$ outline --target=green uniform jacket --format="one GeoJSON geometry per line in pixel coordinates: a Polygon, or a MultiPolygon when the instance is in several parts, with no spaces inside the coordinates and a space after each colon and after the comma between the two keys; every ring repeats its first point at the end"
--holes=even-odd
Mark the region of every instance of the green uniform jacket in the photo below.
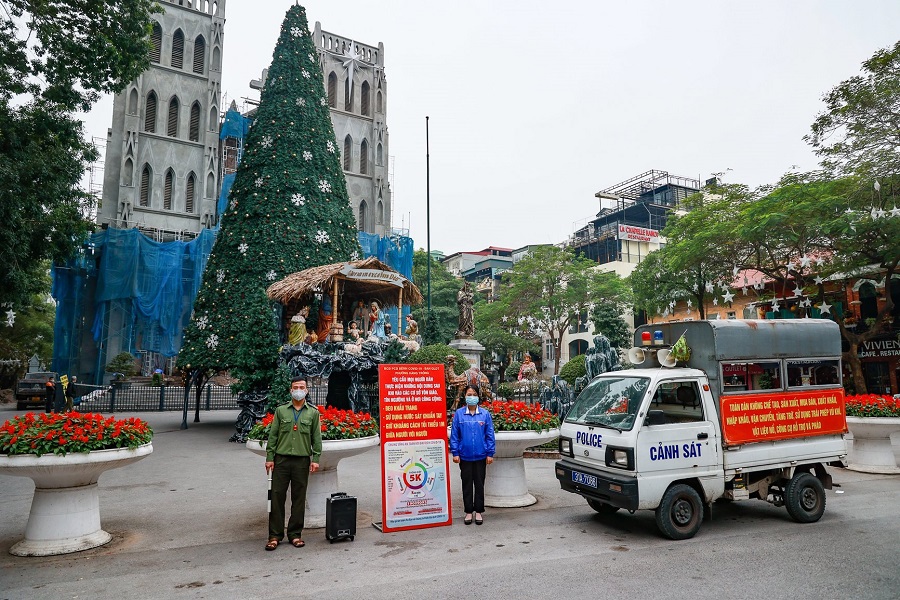
{"type": "Polygon", "coordinates": [[[294,456],[311,456],[311,462],[318,463],[322,452],[320,414],[317,408],[306,403],[301,410],[296,420],[297,430],[294,430],[295,420],[295,413],[292,402],[277,407],[270,428],[267,449],[266,461],[274,461],[275,454],[294,456]]]}

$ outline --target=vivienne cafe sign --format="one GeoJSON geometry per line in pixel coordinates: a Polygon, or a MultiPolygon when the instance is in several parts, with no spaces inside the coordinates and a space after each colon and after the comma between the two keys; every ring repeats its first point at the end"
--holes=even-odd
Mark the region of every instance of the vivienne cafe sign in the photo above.
{"type": "Polygon", "coordinates": [[[900,356],[900,341],[893,339],[868,341],[862,343],[859,347],[858,358],[883,358],[895,356],[900,356]]]}
{"type": "Polygon", "coordinates": [[[372,281],[376,281],[394,285],[399,287],[403,287],[405,278],[398,273],[391,271],[384,271],[376,269],[356,269],[346,264],[341,270],[341,274],[350,280],[372,281]]]}

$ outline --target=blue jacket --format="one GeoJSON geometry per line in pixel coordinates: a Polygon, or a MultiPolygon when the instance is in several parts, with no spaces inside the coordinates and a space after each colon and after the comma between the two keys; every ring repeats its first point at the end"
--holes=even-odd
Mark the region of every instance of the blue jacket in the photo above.
{"type": "Polygon", "coordinates": [[[490,413],[479,406],[474,415],[469,413],[468,407],[464,406],[455,411],[452,423],[449,445],[452,456],[459,456],[461,460],[470,461],[482,460],[489,456],[493,456],[495,452],[495,440],[494,429],[490,413]]]}

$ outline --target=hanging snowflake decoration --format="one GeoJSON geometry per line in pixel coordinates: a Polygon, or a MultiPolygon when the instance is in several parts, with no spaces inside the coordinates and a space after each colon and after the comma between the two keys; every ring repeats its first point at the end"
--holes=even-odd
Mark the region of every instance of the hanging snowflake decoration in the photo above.
{"type": "Polygon", "coordinates": [[[303,69],[302,71],[301,69],[301,74],[305,79],[309,79],[310,78],[310,74],[307,70],[303,69]]]}
{"type": "Polygon", "coordinates": [[[225,277],[225,270],[223,269],[218,269],[216,273],[216,279],[218,283],[222,283],[224,281],[225,277]]]}
{"type": "Polygon", "coordinates": [[[312,160],[312,155],[311,151],[305,150],[302,154],[303,158],[308,162],[312,160]]]}
{"type": "Polygon", "coordinates": [[[292,197],[291,200],[294,205],[299,207],[305,205],[305,196],[296,192],[292,197]]]}
{"type": "Polygon", "coordinates": [[[311,63],[316,61],[315,57],[311,52],[310,54],[309,52],[308,57],[311,63]]]}
{"type": "Polygon", "coordinates": [[[359,255],[358,251],[355,250],[351,253],[350,258],[353,261],[359,260],[359,255]]]}
{"type": "Polygon", "coordinates": [[[306,104],[306,100],[303,98],[298,98],[296,101],[296,105],[299,107],[304,107],[306,104]]]}
{"type": "Polygon", "coordinates": [[[331,192],[332,188],[331,189],[331,185],[328,181],[324,180],[320,180],[318,184],[318,186],[321,192],[326,193],[331,192]]]}
{"type": "Polygon", "coordinates": [[[211,334],[206,341],[206,346],[211,349],[215,349],[218,346],[219,340],[218,336],[215,334],[211,334]]]}
{"type": "Polygon", "coordinates": [[[208,318],[206,315],[205,315],[198,319],[197,324],[198,329],[205,330],[209,323],[208,318]]]}
{"type": "Polygon", "coordinates": [[[266,279],[269,281],[273,281],[276,280],[277,276],[276,272],[273,270],[269,270],[266,275],[266,279]]]}
{"type": "Polygon", "coordinates": [[[237,201],[236,199],[232,199],[230,203],[230,208],[233,210],[235,210],[237,206],[237,201]]]}
{"type": "Polygon", "coordinates": [[[326,231],[322,230],[318,230],[315,237],[316,242],[323,244],[327,243],[330,239],[329,235],[326,231]]]}
{"type": "Polygon", "coordinates": [[[271,136],[264,136],[261,141],[260,143],[263,148],[269,148],[272,146],[273,142],[271,136]]]}
{"type": "Polygon", "coordinates": [[[334,142],[330,140],[328,140],[326,144],[326,147],[329,153],[336,153],[336,148],[334,142]]]}
{"type": "Polygon", "coordinates": [[[255,185],[257,188],[261,188],[262,187],[264,183],[264,179],[262,177],[258,177],[255,181],[255,185]]]}
{"type": "Polygon", "coordinates": [[[302,37],[303,33],[301,29],[299,27],[295,26],[293,27],[292,27],[290,31],[292,36],[296,38],[297,37],[302,37]]]}
{"type": "Polygon", "coordinates": [[[325,106],[327,105],[327,101],[325,97],[322,97],[320,100],[320,105],[324,107],[325,106]]]}
{"type": "Polygon", "coordinates": [[[249,247],[247,243],[243,242],[238,246],[238,249],[241,254],[245,254],[247,251],[249,247]]]}
{"type": "Polygon", "coordinates": [[[14,325],[16,314],[11,308],[6,313],[6,327],[13,327],[14,325]]]}

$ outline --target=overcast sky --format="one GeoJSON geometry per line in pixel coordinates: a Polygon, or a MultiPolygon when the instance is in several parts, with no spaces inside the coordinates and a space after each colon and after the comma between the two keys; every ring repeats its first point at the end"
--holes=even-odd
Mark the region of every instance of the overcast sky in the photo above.
{"type": "MultiPolygon", "coordinates": [[[[900,4],[897,0],[609,1],[458,0],[454,2],[371,0],[306,0],[310,29],[320,20],[322,29],[372,45],[384,42],[395,228],[408,227],[417,247],[426,247],[426,198],[425,115],[430,116],[430,163],[431,249],[448,253],[479,250],[490,245],[515,248],[534,243],[559,243],[600,209],[595,192],[653,168],[700,179],[728,170],[724,181],[755,186],[774,182],[793,166],[812,170],[818,161],[802,138],[822,106],[822,93],[858,72],[861,62],[900,39],[900,4]]],[[[282,20],[293,0],[227,0],[222,89],[229,102],[259,95],[247,85],[270,63],[282,20]]],[[[105,99],[87,116],[87,134],[104,138],[111,121],[111,99],[105,99]]]]}

